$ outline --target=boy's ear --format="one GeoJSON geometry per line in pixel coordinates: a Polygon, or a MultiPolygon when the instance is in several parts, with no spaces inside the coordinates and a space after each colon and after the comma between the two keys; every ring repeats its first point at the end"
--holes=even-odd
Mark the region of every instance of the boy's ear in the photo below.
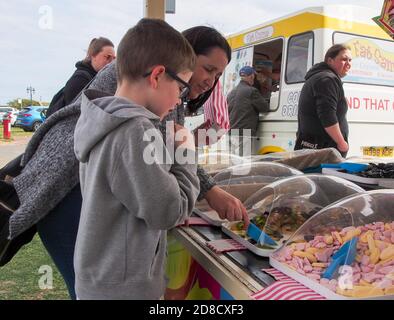
{"type": "Polygon", "coordinates": [[[152,70],[151,74],[149,78],[150,82],[154,89],[156,89],[158,85],[159,78],[165,73],[165,67],[162,65],[156,65],[152,70]]]}

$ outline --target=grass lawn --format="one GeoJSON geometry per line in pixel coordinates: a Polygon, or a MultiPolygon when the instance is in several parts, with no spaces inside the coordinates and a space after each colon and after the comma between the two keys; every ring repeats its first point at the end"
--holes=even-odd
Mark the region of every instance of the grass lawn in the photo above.
{"type": "MultiPolygon", "coordinates": [[[[32,132],[25,132],[22,128],[12,127],[11,128],[11,139],[4,139],[3,134],[3,125],[1,124],[0,127],[0,141],[7,142],[13,141],[16,139],[14,138],[23,137],[29,137],[34,133],[32,132]]],[[[0,122],[1,123],[1,121],[0,122]]]]}
{"type": "Polygon", "coordinates": [[[61,276],[41,242],[40,238],[37,234],[31,242],[20,249],[16,256],[5,266],[0,268],[0,300],[52,300],[69,299],[67,288],[61,276]],[[40,282],[46,285],[50,283],[47,281],[43,281],[43,277],[49,274],[48,272],[39,271],[40,267],[46,270],[52,269],[53,273],[52,289],[40,289],[40,282]]]}

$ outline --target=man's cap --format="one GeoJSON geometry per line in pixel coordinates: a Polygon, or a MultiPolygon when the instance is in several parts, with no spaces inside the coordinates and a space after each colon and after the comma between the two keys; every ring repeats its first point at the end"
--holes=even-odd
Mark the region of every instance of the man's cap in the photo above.
{"type": "Polygon", "coordinates": [[[245,66],[240,69],[239,74],[241,76],[249,76],[254,73],[256,73],[255,69],[253,67],[249,66],[245,66]]]}

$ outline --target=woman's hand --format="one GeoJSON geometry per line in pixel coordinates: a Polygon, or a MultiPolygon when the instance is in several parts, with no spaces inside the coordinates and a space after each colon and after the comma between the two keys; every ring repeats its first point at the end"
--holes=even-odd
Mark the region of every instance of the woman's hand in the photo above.
{"type": "Polygon", "coordinates": [[[344,152],[344,153],[348,151],[349,147],[347,142],[345,141],[341,142],[343,143],[337,144],[337,147],[340,152],[344,152]]]}
{"type": "Polygon", "coordinates": [[[249,223],[249,218],[247,214],[246,210],[241,201],[222,189],[217,186],[215,186],[206,193],[205,198],[211,208],[217,212],[221,219],[226,219],[232,221],[244,220],[245,224],[245,229],[249,223]]]}

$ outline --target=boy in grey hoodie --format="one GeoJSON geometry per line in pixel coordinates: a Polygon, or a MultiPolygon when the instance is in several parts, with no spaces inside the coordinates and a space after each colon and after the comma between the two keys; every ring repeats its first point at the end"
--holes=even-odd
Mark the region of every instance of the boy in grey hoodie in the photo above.
{"type": "Polygon", "coordinates": [[[74,258],[76,295],[80,299],[159,299],[164,293],[165,288],[164,269],[166,253],[166,232],[185,220],[190,214],[199,193],[199,187],[193,137],[186,129],[178,125],[174,126],[175,137],[182,137],[181,141],[174,140],[175,156],[171,157],[157,128],[160,120],[179,103],[181,98],[188,93],[188,84],[195,62],[194,51],[185,38],[162,20],[142,19],[137,25],[129,30],[120,42],[117,54],[118,87],[114,97],[94,90],[86,90],[82,97],[81,114],[75,129],[75,153],[80,162],[80,178],[83,200],[74,258]],[[165,161],[174,157],[172,164],[165,161]],[[187,153],[187,158],[179,159],[187,153]]]}

